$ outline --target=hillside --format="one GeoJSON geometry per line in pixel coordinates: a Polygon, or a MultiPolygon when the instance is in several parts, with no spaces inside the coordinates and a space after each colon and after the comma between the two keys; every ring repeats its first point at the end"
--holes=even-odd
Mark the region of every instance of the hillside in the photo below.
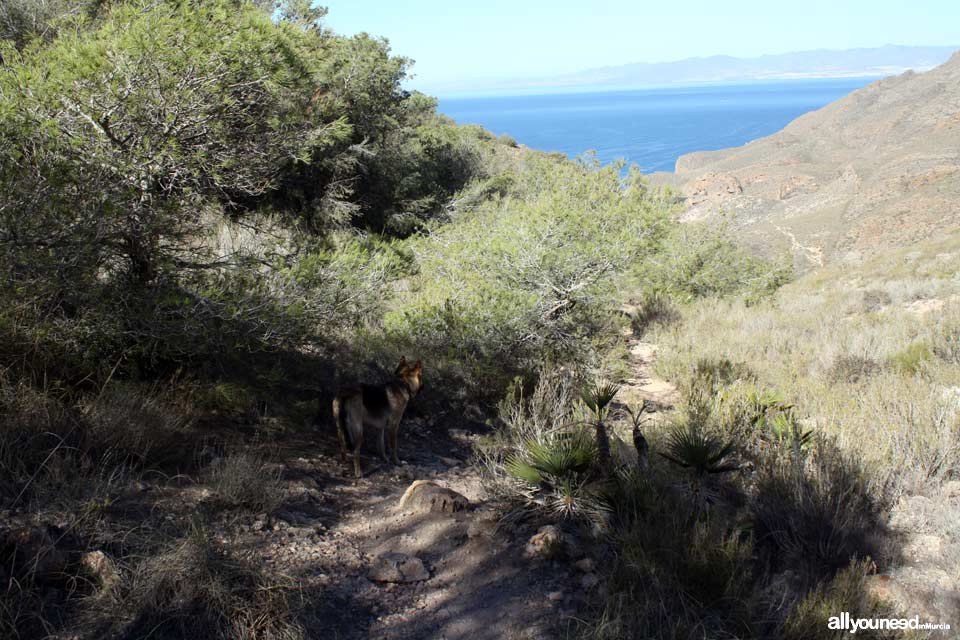
{"type": "Polygon", "coordinates": [[[814,266],[837,260],[856,261],[892,247],[898,247],[955,230],[960,226],[960,209],[956,205],[960,184],[960,56],[956,54],[946,63],[922,75],[910,72],[873,83],[821,109],[802,116],[777,133],[736,148],[687,154],[677,160],[675,174],[655,174],[654,182],[678,187],[686,199],[685,220],[700,220],[726,213],[747,242],[769,254],[791,248],[801,266],[814,266]]]}
{"type": "Polygon", "coordinates": [[[820,636],[833,612],[954,622],[960,543],[954,531],[960,500],[960,315],[957,311],[960,234],[853,268],[824,269],[793,282],[790,270],[745,251],[715,224],[679,224],[675,194],[652,188],[639,170],[529,150],[476,126],[459,126],[437,113],[435,99],[401,89],[411,61],[393,55],[382,37],[337,35],[308,1],[67,0],[0,4],[0,275],[0,638],[95,640],[497,639],[698,640],[706,637],[802,640],[820,636]]]}

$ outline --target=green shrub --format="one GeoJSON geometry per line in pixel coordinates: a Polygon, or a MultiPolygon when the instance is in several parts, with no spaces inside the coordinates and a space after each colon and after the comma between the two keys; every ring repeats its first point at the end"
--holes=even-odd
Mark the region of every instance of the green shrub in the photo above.
{"type": "Polygon", "coordinates": [[[891,367],[896,371],[902,374],[909,375],[915,375],[922,372],[928,362],[932,359],[933,353],[927,342],[923,341],[917,341],[912,343],[902,350],[891,356],[889,360],[891,367]]]}
{"type": "Polygon", "coordinates": [[[671,297],[667,292],[657,289],[650,289],[642,294],[639,304],[628,307],[627,314],[629,318],[632,330],[636,335],[641,336],[650,328],[654,326],[668,326],[675,323],[680,319],[680,315],[671,297]]]}
{"type": "MultiPolygon", "coordinates": [[[[857,618],[898,618],[897,612],[873,600],[867,592],[866,581],[874,566],[871,560],[865,559],[853,562],[833,578],[822,582],[804,596],[802,600],[791,610],[789,615],[777,632],[777,637],[787,640],[817,640],[828,638],[840,639],[849,637],[849,630],[838,630],[831,633],[827,626],[829,619],[845,611],[857,618]]],[[[889,632],[870,632],[870,637],[900,637],[899,633],[889,632]]]]}
{"type": "Polygon", "coordinates": [[[617,167],[598,168],[534,156],[523,159],[508,197],[487,200],[410,244],[420,268],[404,300],[384,318],[387,329],[399,341],[417,342],[434,360],[458,361],[465,379],[478,382],[473,388],[489,388],[489,379],[478,380],[475,376],[485,371],[504,371],[493,389],[499,395],[514,374],[531,375],[543,360],[575,362],[584,367],[597,359],[598,346],[617,337],[612,315],[618,295],[615,285],[633,261],[656,248],[670,213],[650,198],[640,179],[623,184],[617,167]]]}
{"type": "Polygon", "coordinates": [[[654,469],[645,475],[631,471],[620,476],[611,505],[618,528],[614,536],[616,551],[602,612],[586,631],[589,638],[657,638],[756,637],[764,625],[757,613],[762,610],[762,596],[753,567],[751,540],[735,529],[728,531],[725,521],[691,508],[687,497],[670,488],[671,480],[654,469]]]}
{"type": "Polygon", "coordinates": [[[827,372],[827,377],[830,381],[840,383],[858,383],[866,380],[879,371],[879,365],[874,359],[862,356],[846,354],[836,357],[827,372]]]}
{"type": "Polygon", "coordinates": [[[706,434],[699,428],[692,424],[674,428],[669,435],[666,444],[666,451],[660,453],[669,461],[693,472],[696,478],[701,479],[707,474],[714,474],[731,472],[739,469],[739,465],[731,459],[735,450],[734,442],[724,442],[711,435],[706,434]]]}
{"type": "Polygon", "coordinates": [[[587,484],[596,470],[597,459],[597,448],[590,433],[582,429],[570,431],[553,432],[543,440],[529,440],[521,444],[521,452],[506,459],[503,466],[505,472],[524,486],[519,492],[526,496],[530,505],[534,505],[553,517],[561,518],[578,517],[588,519],[602,519],[604,510],[603,505],[587,484]]]}
{"type": "Polygon", "coordinates": [[[890,506],[885,486],[874,484],[868,471],[849,455],[839,450],[833,442],[822,436],[814,440],[807,453],[791,450],[773,450],[760,465],[754,497],[751,501],[751,520],[759,552],[774,571],[795,571],[808,586],[814,585],[848,566],[852,559],[881,556],[881,536],[890,506]]]}
{"type": "Polygon", "coordinates": [[[892,297],[886,290],[880,289],[868,289],[863,291],[862,296],[862,310],[869,312],[876,311],[891,304],[892,302],[892,297]]]}
{"type": "Polygon", "coordinates": [[[688,301],[700,297],[741,295],[750,305],[770,295],[791,279],[793,269],[783,264],[775,264],[754,256],[734,243],[723,226],[694,223],[679,225],[671,229],[660,252],[649,255],[645,260],[638,262],[635,273],[642,286],[665,292],[679,299],[688,301]]]}
{"type": "Polygon", "coordinates": [[[960,365],[960,320],[955,313],[945,313],[933,329],[932,346],[933,354],[945,362],[956,365],[960,365]]]}

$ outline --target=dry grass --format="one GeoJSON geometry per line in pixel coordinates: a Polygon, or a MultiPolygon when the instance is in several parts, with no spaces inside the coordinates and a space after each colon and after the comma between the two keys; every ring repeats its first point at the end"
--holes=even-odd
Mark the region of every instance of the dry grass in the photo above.
{"type": "Polygon", "coordinates": [[[297,589],[295,583],[276,575],[269,577],[252,563],[243,560],[213,542],[202,529],[196,529],[185,538],[156,553],[144,558],[123,572],[123,580],[113,588],[97,596],[95,606],[88,608],[84,637],[155,638],[229,638],[233,639],[298,640],[304,637],[304,630],[297,618],[297,589]]]}
{"type": "Polygon", "coordinates": [[[240,453],[218,459],[211,464],[208,477],[208,485],[213,492],[217,505],[229,508],[241,508],[257,513],[274,511],[281,503],[283,498],[279,467],[270,464],[256,454],[240,453]]]}
{"type": "MultiPolygon", "coordinates": [[[[686,307],[682,324],[658,330],[653,339],[662,346],[658,370],[666,379],[684,381],[703,359],[742,363],[756,374],[756,381],[739,386],[775,390],[796,406],[804,423],[835,439],[842,450],[861,457],[877,473],[895,478],[898,492],[919,493],[933,490],[945,479],[960,474],[960,403],[955,392],[960,386],[960,360],[956,359],[960,306],[951,297],[960,292],[960,281],[935,275],[947,260],[941,251],[927,257],[934,267],[915,256],[903,279],[889,278],[878,263],[842,275],[818,273],[787,286],[770,302],[751,307],[735,301],[705,301],[686,307]],[[920,295],[934,298],[937,310],[923,312],[909,306],[920,295]],[[877,301],[877,291],[886,291],[888,303],[863,305],[864,296],[877,301]],[[920,284],[917,274],[931,276],[920,284]]],[[[895,255],[894,273],[905,270],[895,255]]],[[[960,258],[952,254],[952,263],[960,269],[960,258]]]]}

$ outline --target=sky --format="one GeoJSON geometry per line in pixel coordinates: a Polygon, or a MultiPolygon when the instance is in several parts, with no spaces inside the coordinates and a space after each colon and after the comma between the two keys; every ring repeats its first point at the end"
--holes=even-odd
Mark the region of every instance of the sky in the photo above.
{"type": "Polygon", "coordinates": [[[563,0],[325,0],[330,12],[324,22],[335,31],[348,36],[363,31],[389,39],[393,53],[415,59],[410,87],[441,94],[444,86],[472,81],[492,81],[549,76],[591,68],[636,62],[659,62],[720,54],[745,57],[814,49],[841,49],[896,45],[952,45],[960,43],[960,0],[657,0],[599,0],[575,2],[563,0]]]}

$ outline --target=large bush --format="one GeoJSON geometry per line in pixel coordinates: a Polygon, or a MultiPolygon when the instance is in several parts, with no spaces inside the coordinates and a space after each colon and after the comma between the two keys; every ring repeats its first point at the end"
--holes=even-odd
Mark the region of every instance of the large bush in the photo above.
{"type": "Polygon", "coordinates": [[[452,220],[411,244],[420,269],[401,305],[386,317],[387,329],[402,340],[414,341],[441,363],[456,362],[468,379],[496,394],[511,380],[510,374],[528,374],[545,359],[566,360],[583,367],[596,363],[597,347],[610,337],[612,313],[621,294],[618,289],[629,266],[651,252],[655,252],[668,224],[670,210],[649,193],[639,176],[622,177],[618,166],[599,167],[589,162],[577,163],[531,154],[519,161],[509,180],[477,202],[468,191],[454,200],[464,204],[451,212],[452,220]]]}

